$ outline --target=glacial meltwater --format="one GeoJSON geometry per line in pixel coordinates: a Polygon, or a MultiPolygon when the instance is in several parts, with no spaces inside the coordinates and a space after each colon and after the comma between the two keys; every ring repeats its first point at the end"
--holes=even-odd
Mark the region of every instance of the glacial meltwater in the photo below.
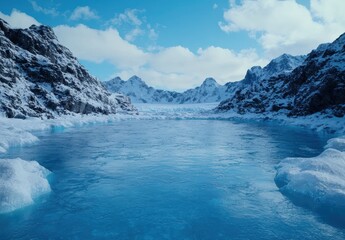
{"type": "Polygon", "coordinates": [[[19,157],[26,160],[34,160],[51,172],[48,178],[52,190],[36,199],[35,203],[11,212],[0,214],[0,239],[156,239],[194,239],[198,240],[207,239],[345,239],[345,229],[341,226],[337,226],[316,212],[302,206],[297,206],[281,193],[275,183],[276,165],[285,157],[312,157],[322,152],[327,140],[330,136],[295,127],[282,126],[266,122],[249,122],[210,120],[129,120],[64,129],[57,131],[35,133],[39,138],[40,142],[20,147],[13,146],[1,157],[10,159],[19,157]]]}

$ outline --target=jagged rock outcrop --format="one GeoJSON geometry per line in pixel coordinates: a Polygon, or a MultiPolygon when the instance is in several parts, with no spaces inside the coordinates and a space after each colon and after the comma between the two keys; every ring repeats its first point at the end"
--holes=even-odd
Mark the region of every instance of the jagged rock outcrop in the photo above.
{"type": "Polygon", "coordinates": [[[228,99],[220,103],[216,110],[221,111],[234,111],[241,114],[248,113],[271,113],[282,114],[293,117],[300,116],[305,116],[317,113],[330,116],[343,117],[345,113],[345,33],[332,43],[320,45],[317,49],[308,54],[302,64],[291,70],[279,75],[267,76],[262,77],[248,81],[243,81],[233,89],[233,95],[228,99]]]}
{"type": "MultiPolygon", "coordinates": [[[[232,110],[238,113],[243,114],[247,112],[254,113],[262,113],[266,111],[265,103],[269,105],[272,102],[268,99],[274,95],[275,95],[275,91],[280,88],[280,85],[268,80],[271,79],[280,78],[290,73],[302,64],[306,58],[306,56],[292,56],[287,54],[283,54],[277,58],[272,60],[268,65],[263,68],[255,66],[248,70],[243,80],[233,83],[228,83],[228,90],[231,94],[229,98],[221,103],[217,108],[218,111],[225,111],[232,110]]],[[[285,101],[278,104],[284,109],[285,105],[285,101]]]]}
{"type": "Polygon", "coordinates": [[[52,29],[46,26],[32,26],[27,29],[13,29],[4,21],[0,18],[0,113],[5,116],[10,118],[41,117],[52,118],[60,115],[73,113],[88,114],[92,113],[109,114],[116,113],[117,109],[125,109],[136,112],[131,108],[127,98],[117,96],[113,96],[103,87],[99,81],[90,75],[87,71],[77,60],[68,49],[60,44],[52,29]]]}

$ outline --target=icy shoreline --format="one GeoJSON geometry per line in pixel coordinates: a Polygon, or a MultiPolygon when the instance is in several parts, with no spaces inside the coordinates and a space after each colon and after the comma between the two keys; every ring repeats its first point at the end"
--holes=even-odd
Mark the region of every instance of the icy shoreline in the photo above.
{"type": "Polygon", "coordinates": [[[269,121],[276,122],[283,125],[292,125],[305,127],[318,131],[325,131],[333,133],[339,136],[345,134],[345,118],[329,118],[319,115],[315,115],[307,117],[290,118],[283,115],[263,114],[249,114],[241,115],[235,112],[215,113],[212,111],[217,105],[217,103],[209,103],[205,104],[136,104],[139,111],[139,115],[116,114],[110,115],[77,115],[65,116],[55,119],[48,119],[44,120],[36,118],[23,119],[11,119],[0,116],[0,131],[2,136],[0,140],[0,153],[5,153],[10,146],[29,144],[39,140],[32,132],[39,131],[50,130],[54,128],[64,128],[85,125],[95,123],[104,123],[134,119],[142,120],[149,119],[189,119],[222,120],[246,120],[269,121]]]}
{"type": "MultiPolygon", "coordinates": [[[[212,102],[207,104],[186,104],[182,105],[168,104],[137,104],[140,115],[117,114],[113,115],[82,115],[64,116],[57,119],[49,119],[43,120],[35,118],[29,119],[11,119],[0,117],[0,130],[1,134],[0,143],[0,173],[12,168],[14,172],[20,170],[25,176],[29,176],[26,181],[20,181],[12,178],[2,179],[0,187],[0,213],[15,210],[17,207],[8,207],[3,211],[6,198],[5,192],[17,189],[25,189],[37,186],[37,178],[39,185],[45,186],[39,194],[33,194],[23,191],[27,200],[14,206],[20,207],[25,206],[33,202],[33,197],[50,191],[49,183],[46,178],[47,172],[36,162],[32,162],[19,159],[1,159],[1,153],[5,153],[10,146],[29,144],[40,140],[34,135],[34,131],[43,131],[80,126],[97,123],[105,123],[135,119],[143,120],[148,119],[194,119],[217,120],[232,120],[236,119],[243,120],[272,121],[284,125],[290,125],[303,126],[318,131],[329,131],[341,135],[345,133],[345,118],[328,118],[317,115],[309,117],[290,118],[279,115],[265,115],[251,114],[241,115],[232,112],[224,113],[215,113],[211,111],[217,104],[212,102]],[[36,170],[32,172],[23,170],[29,169],[28,164],[34,166],[36,170]],[[8,189],[8,186],[13,186],[12,190],[8,189]],[[30,176],[30,175],[35,173],[39,175],[30,176]],[[15,182],[20,185],[11,184],[15,182]],[[30,183],[34,185],[24,185],[30,183]]],[[[282,160],[277,167],[277,174],[275,180],[280,191],[291,198],[305,198],[316,207],[332,205],[345,211],[345,206],[340,199],[345,199],[345,136],[329,140],[325,151],[318,156],[311,158],[290,158],[282,160]]],[[[24,197],[10,193],[15,198],[10,201],[15,203],[17,198],[24,197]]]]}

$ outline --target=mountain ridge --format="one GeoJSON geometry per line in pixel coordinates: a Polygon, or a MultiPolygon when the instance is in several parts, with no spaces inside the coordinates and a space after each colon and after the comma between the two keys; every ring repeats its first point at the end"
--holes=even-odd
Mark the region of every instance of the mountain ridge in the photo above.
{"type": "Polygon", "coordinates": [[[345,34],[343,34],[331,43],[322,44],[308,54],[302,64],[289,73],[284,74],[261,79],[258,81],[236,86],[233,90],[232,96],[228,99],[220,103],[216,110],[219,112],[233,111],[240,114],[251,113],[268,113],[283,114],[292,117],[304,116],[319,113],[330,116],[343,117],[345,113],[345,34]]]}

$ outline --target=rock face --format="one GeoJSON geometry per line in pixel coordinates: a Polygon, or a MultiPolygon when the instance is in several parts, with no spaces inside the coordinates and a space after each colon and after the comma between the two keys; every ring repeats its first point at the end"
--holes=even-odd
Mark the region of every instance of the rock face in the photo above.
{"type": "Polygon", "coordinates": [[[207,78],[200,86],[193,89],[190,89],[182,93],[172,91],[160,90],[155,89],[147,85],[143,80],[136,76],[134,76],[129,79],[125,81],[118,77],[108,81],[102,83],[110,92],[117,93],[121,93],[126,95],[130,97],[133,102],[144,103],[176,103],[180,104],[187,103],[196,103],[219,102],[225,99],[230,96],[227,91],[227,87],[220,85],[212,78],[207,78]]]}
{"type": "Polygon", "coordinates": [[[32,26],[27,29],[13,29],[4,21],[0,18],[0,114],[10,118],[41,117],[52,118],[60,115],[74,113],[87,114],[92,113],[109,114],[116,113],[117,109],[126,109],[132,111],[131,106],[128,98],[117,96],[113,96],[101,85],[99,81],[90,75],[84,67],[79,64],[77,60],[67,48],[60,45],[52,29],[46,26],[32,26]]]}
{"type": "Polygon", "coordinates": [[[288,116],[304,116],[319,113],[331,116],[343,117],[345,113],[345,33],[332,43],[320,45],[317,49],[308,54],[304,61],[297,67],[278,75],[277,74],[269,76],[258,77],[249,70],[245,79],[233,88],[233,93],[230,98],[220,103],[216,110],[221,111],[227,111],[231,110],[241,114],[248,113],[273,113],[284,114],[288,116]]]}

